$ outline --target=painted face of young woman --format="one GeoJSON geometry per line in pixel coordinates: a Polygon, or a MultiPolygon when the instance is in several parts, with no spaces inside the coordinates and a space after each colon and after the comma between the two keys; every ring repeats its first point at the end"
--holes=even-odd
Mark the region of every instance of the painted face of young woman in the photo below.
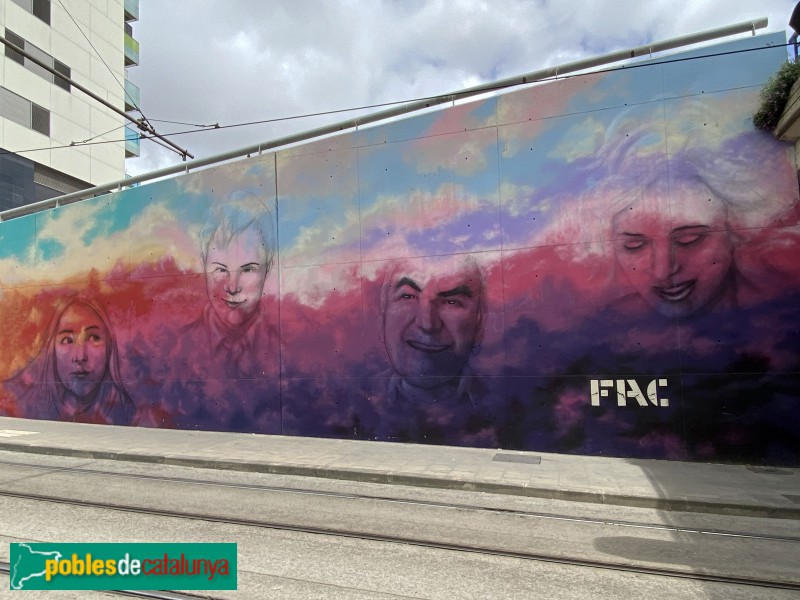
{"type": "Polygon", "coordinates": [[[66,309],[59,320],[55,342],[55,353],[57,372],[59,379],[66,389],[79,398],[85,398],[96,392],[97,388],[104,378],[107,370],[107,354],[109,339],[109,332],[96,312],[87,306],[79,304],[74,304],[66,309]]]}
{"type": "Polygon", "coordinates": [[[644,195],[613,217],[613,226],[616,262],[630,282],[646,302],[662,315],[672,317],[684,317],[711,306],[725,294],[733,262],[733,252],[725,204],[697,179],[673,184],[667,191],[667,185],[654,185],[647,189],[644,195]]]}

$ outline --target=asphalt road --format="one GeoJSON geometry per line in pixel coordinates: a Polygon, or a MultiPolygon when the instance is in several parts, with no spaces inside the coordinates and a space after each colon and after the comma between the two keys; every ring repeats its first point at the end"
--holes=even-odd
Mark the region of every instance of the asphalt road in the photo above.
{"type": "MultiPolygon", "coordinates": [[[[800,522],[664,511],[489,494],[187,468],[0,452],[0,560],[8,561],[9,541],[103,542],[237,542],[239,555],[239,591],[207,593],[219,598],[552,598],[796,598],[800,592],[631,572],[627,568],[673,569],[688,576],[697,572],[800,584],[800,522]],[[68,503],[12,497],[6,493],[59,497],[68,503]],[[565,564],[572,560],[606,564],[606,568],[565,564]],[[157,510],[163,514],[131,512],[132,508],[157,510]],[[165,516],[166,511],[194,516],[165,516]],[[429,547],[428,542],[457,548],[429,547]]],[[[44,592],[40,597],[103,597],[107,595],[63,595],[44,592]]],[[[27,592],[26,598],[37,598],[37,592],[27,592]]]]}

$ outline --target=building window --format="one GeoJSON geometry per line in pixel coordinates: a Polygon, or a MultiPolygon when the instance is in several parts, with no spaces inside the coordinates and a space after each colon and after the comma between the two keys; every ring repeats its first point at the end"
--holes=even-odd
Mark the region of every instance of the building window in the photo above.
{"type": "MultiPolygon", "coordinates": [[[[16,46],[20,48],[41,62],[47,65],[69,78],[71,77],[71,68],[54,58],[12,31],[6,28],[5,33],[6,39],[16,46]]],[[[8,46],[5,46],[5,56],[10,59],[22,65],[27,69],[48,81],[67,91],[71,91],[71,86],[69,82],[56,76],[8,46]]]]}
{"type": "Polygon", "coordinates": [[[0,87],[0,117],[4,118],[23,126],[43,134],[49,137],[50,133],[50,111],[34,103],[3,87],[0,87]]]}
{"type": "Polygon", "coordinates": [[[34,16],[35,16],[49,25],[51,18],[51,5],[50,0],[33,0],[32,2],[33,8],[32,12],[34,16]]]}
{"type": "Polygon", "coordinates": [[[46,109],[34,103],[31,103],[31,127],[32,129],[49,137],[50,135],[50,112],[46,109]]]}
{"type": "MultiPolygon", "coordinates": [[[[6,39],[17,47],[24,49],[25,45],[25,40],[20,36],[19,36],[8,29],[5,29],[5,35],[6,39]]],[[[5,56],[18,63],[24,66],[25,59],[23,55],[6,45],[5,48],[5,56]]]]}
{"type": "Polygon", "coordinates": [[[51,7],[50,0],[11,0],[15,3],[47,24],[50,25],[51,21],[51,7]]]}
{"type": "MultiPolygon", "coordinates": [[[[71,76],[71,68],[58,60],[54,58],[54,69],[59,73],[63,75],[69,79],[71,76]]],[[[71,85],[69,81],[62,79],[58,77],[54,77],[54,84],[59,87],[69,92],[71,91],[71,85]]]]}

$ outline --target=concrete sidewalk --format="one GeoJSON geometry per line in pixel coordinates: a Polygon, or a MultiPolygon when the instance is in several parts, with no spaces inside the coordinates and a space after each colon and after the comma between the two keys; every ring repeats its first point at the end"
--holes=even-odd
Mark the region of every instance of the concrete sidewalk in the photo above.
{"type": "Polygon", "coordinates": [[[297,475],[359,481],[478,491],[671,510],[794,519],[800,518],[800,469],[576,456],[527,452],[358,441],[90,425],[0,417],[0,450],[166,464],[228,470],[297,475]]]}

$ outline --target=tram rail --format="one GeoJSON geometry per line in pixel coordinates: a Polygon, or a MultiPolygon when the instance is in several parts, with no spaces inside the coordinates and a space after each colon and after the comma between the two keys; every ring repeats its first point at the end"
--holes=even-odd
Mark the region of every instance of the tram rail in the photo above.
{"type": "Polygon", "coordinates": [[[151,516],[195,520],[228,525],[277,530],[314,535],[333,536],[375,542],[410,545],[432,549],[463,553],[481,554],[496,557],[549,563],[594,569],[619,571],[638,574],[770,589],[800,591],[800,582],[773,580],[754,577],[677,568],[657,567],[584,558],[560,556],[543,553],[514,551],[468,544],[450,543],[410,536],[390,535],[356,531],[331,527],[307,526],[283,523],[260,519],[233,518],[217,515],[185,511],[177,511],[124,504],[74,499],[42,494],[33,494],[0,490],[0,496],[28,500],[134,513],[151,516]]]}
{"type": "Polygon", "coordinates": [[[589,517],[461,503],[385,496],[377,494],[359,494],[326,490],[317,490],[300,487],[233,482],[136,473],[128,473],[81,467],[66,467],[11,461],[0,461],[0,465],[5,465],[36,469],[52,473],[64,472],[183,484],[281,493],[331,497],[333,498],[392,503],[446,509],[493,513],[545,520],[563,521],[637,529],[663,530],[676,533],[743,538],[779,542],[800,543],[800,536],[780,536],[718,528],[685,527],[661,523],[589,517]]]}

